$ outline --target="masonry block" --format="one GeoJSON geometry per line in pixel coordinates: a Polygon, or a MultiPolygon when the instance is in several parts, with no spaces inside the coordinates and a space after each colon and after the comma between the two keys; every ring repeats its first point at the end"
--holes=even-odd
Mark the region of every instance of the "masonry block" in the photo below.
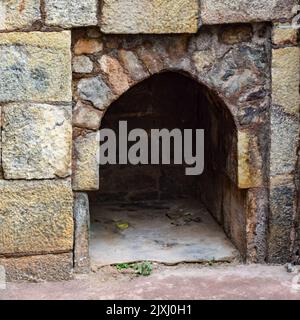
{"type": "Polygon", "coordinates": [[[295,170],[298,157],[299,133],[299,118],[295,116],[285,113],[281,107],[275,105],[271,107],[271,135],[270,158],[270,176],[273,177],[279,175],[287,175],[293,173],[295,170]]]}
{"type": "Polygon", "coordinates": [[[32,282],[57,281],[71,280],[73,273],[73,253],[63,253],[61,254],[52,254],[46,255],[28,256],[18,257],[4,258],[0,258],[0,265],[4,266],[6,273],[6,280],[12,282],[32,282]]]}
{"type": "Polygon", "coordinates": [[[273,29],[272,40],[273,44],[276,45],[280,46],[285,45],[292,45],[297,46],[298,40],[298,36],[299,30],[288,24],[276,24],[273,29]]]}
{"type": "Polygon", "coordinates": [[[297,0],[246,0],[201,0],[200,3],[201,18],[203,24],[216,24],[237,23],[267,21],[278,20],[283,18],[288,19],[293,16],[292,8],[297,4],[297,0]]]}
{"type": "Polygon", "coordinates": [[[88,195],[85,193],[78,192],[74,194],[74,218],[75,228],[74,251],[74,268],[76,272],[81,273],[88,273],[90,270],[89,245],[90,223],[89,202],[88,195]]]}
{"type": "Polygon", "coordinates": [[[292,240],[291,236],[294,222],[294,218],[296,207],[296,191],[294,183],[292,182],[278,186],[272,186],[270,193],[270,209],[269,228],[268,251],[268,263],[285,263],[289,261],[291,257],[291,248],[292,240]]]}
{"type": "Polygon", "coordinates": [[[127,34],[148,33],[158,34],[163,33],[196,33],[198,29],[198,17],[199,13],[198,0],[155,0],[151,1],[145,0],[104,0],[102,6],[101,25],[100,23],[101,30],[105,33],[127,34]]]}
{"type": "Polygon", "coordinates": [[[263,183],[262,161],[262,157],[259,146],[259,141],[258,137],[250,132],[246,131],[239,131],[238,134],[238,184],[239,188],[245,189],[258,187],[262,185],[263,183]]]}
{"type": "Polygon", "coordinates": [[[65,28],[77,27],[82,26],[96,26],[98,23],[98,19],[97,15],[98,11],[98,0],[75,0],[77,1],[69,0],[45,0],[46,24],[53,26],[59,26],[65,28]]]}
{"type": "Polygon", "coordinates": [[[4,177],[7,179],[37,179],[58,178],[66,177],[71,175],[71,159],[72,137],[72,109],[71,105],[57,106],[41,104],[22,103],[24,104],[10,104],[3,106],[2,152],[4,177]]]}
{"type": "Polygon", "coordinates": [[[10,256],[21,255],[31,255],[66,252],[73,250],[73,196],[69,180],[18,181],[10,181],[0,180],[0,255],[10,256]]]}
{"type": "Polygon", "coordinates": [[[286,113],[297,115],[299,111],[300,99],[299,87],[300,79],[300,48],[296,47],[287,47],[285,48],[274,49],[272,52],[272,98],[273,104],[280,105],[286,113]]]}
{"type": "Polygon", "coordinates": [[[76,137],[74,141],[73,156],[73,190],[78,191],[82,191],[95,190],[99,189],[99,159],[100,141],[100,137],[99,132],[91,132],[86,134],[76,137]]]}
{"type": "Polygon", "coordinates": [[[71,37],[70,32],[66,31],[62,32],[53,32],[5,33],[0,33],[0,54],[1,58],[0,71],[0,102],[14,102],[23,101],[46,102],[68,102],[72,100],[71,83],[72,79],[71,62],[71,51],[70,53],[71,37]]]}
{"type": "Polygon", "coordinates": [[[8,31],[27,28],[31,27],[34,22],[41,19],[40,6],[40,0],[2,0],[0,4],[0,31],[8,31]]]}

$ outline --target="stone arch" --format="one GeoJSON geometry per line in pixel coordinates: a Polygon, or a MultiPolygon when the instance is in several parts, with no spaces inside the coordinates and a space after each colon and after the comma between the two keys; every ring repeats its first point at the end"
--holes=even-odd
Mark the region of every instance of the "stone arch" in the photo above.
{"type": "MultiPolygon", "coordinates": [[[[257,237],[253,235],[257,222],[258,216],[265,215],[257,207],[257,201],[267,204],[266,187],[266,165],[268,157],[268,114],[266,110],[269,104],[268,92],[270,89],[268,79],[268,52],[265,46],[255,42],[249,43],[215,43],[210,40],[218,35],[219,30],[213,29],[196,35],[164,36],[159,38],[150,36],[129,37],[125,36],[106,36],[102,41],[102,48],[101,52],[93,54],[94,68],[92,73],[74,77],[74,99],[78,105],[88,103],[88,108],[93,107],[99,114],[99,122],[109,106],[131,88],[154,75],[164,72],[174,72],[183,74],[192,79],[205,88],[228,109],[236,127],[236,136],[235,147],[236,159],[233,170],[235,174],[232,179],[235,183],[235,189],[230,193],[242,192],[245,209],[243,218],[243,241],[240,251],[251,259],[256,259],[257,251],[261,250],[259,259],[264,259],[265,251],[263,244],[257,249],[257,241],[264,242],[264,229],[257,237]],[[211,42],[208,46],[205,41],[211,42]]],[[[99,186],[98,163],[97,155],[99,144],[97,130],[100,125],[95,128],[89,128],[77,123],[74,129],[73,190],[78,191],[96,190],[99,186]]],[[[250,32],[260,33],[257,29],[250,32]]],[[[232,193],[227,196],[232,199],[232,193]]]]}

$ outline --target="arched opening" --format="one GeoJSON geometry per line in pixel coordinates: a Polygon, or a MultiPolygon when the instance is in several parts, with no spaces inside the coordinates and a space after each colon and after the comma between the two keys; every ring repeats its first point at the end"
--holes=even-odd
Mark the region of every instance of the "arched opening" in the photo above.
{"type": "MultiPolygon", "coordinates": [[[[238,254],[229,237],[242,252],[244,243],[244,211],[245,197],[243,192],[236,188],[237,153],[236,148],[237,141],[236,126],[228,109],[212,92],[192,79],[182,74],[171,72],[163,72],[145,80],[129,90],[110,106],[102,121],[101,128],[109,128],[118,133],[119,121],[127,121],[128,131],[138,128],[145,129],[149,137],[152,129],[180,129],[183,134],[183,129],[204,129],[204,135],[204,160],[204,172],[200,175],[186,175],[187,164],[174,164],[175,152],[171,152],[171,165],[155,164],[143,165],[120,164],[100,166],[100,191],[90,193],[91,229],[91,239],[90,254],[93,263],[100,265],[134,261],[149,260],[171,263],[187,261],[226,261],[234,259],[238,254]]],[[[194,156],[197,149],[197,142],[194,134],[192,146],[194,156]]],[[[135,143],[128,143],[128,148],[135,143]]],[[[171,143],[171,151],[175,145],[171,143]]]]}

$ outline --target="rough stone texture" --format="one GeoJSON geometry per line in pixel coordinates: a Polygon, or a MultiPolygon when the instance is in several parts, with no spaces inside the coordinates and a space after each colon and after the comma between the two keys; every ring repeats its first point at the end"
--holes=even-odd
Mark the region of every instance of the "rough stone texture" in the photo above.
{"type": "Polygon", "coordinates": [[[93,54],[102,51],[103,47],[103,45],[100,41],[93,39],[81,39],[77,41],[74,47],[74,52],[76,55],[87,54],[93,54]]]}
{"type": "Polygon", "coordinates": [[[117,95],[120,95],[129,89],[129,81],[130,81],[124,70],[118,60],[106,55],[103,55],[99,61],[98,61],[103,72],[107,77],[110,84],[112,88],[117,95]]]}
{"type": "Polygon", "coordinates": [[[134,52],[122,49],[119,51],[119,55],[120,59],[124,66],[126,70],[134,81],[140,81],[148,77],[149,73],[144,70],[144,68],[141,63],[138,59],[134,52]]]}
{"type": "Polygon", "coordinates": [[[298,34],[299,30],[291,27],[290,25],[276,25],[273,29],[273,44],[276,45],[292,45],[297,46],[298,40],[298,34]]]}
{"type": "Polygon", "coordinates": [[[55,106],[43,104],[36,104],[24,103],[22,104],[8,104],[3,107],[2,153],[2,157],[4,176],[7,179],[43,179],[61,177],[71,176],[72,124],[71,117],[72,109],[71,105],[67,106],[55,106]]]}
{"type": "Polygon", "coordinates": [[[263,181],[262,172],[262,161],[261,156],[258,149],[258,140],[256,136],[248,132],[239,131],[238,134],[238,184],[239,188],[244,189],[254,188],[262,186],[263,181]]]}
{"type": "Polygon", "coordinates": [[[298,114],[299,110],[299,105],[300,95],[299,91],[300,75],[299,71],[300,69],[300,48],[296,47],[287,47],[273,50],[272,73],[272,98],[273,104],[279,105],[283,107],[284,111],[290,114],[298,114]]]}
{"type": "Polygon", "coordinates": [[[80,273],[88,273],[90,270],[89,245],[90,222],[89,205],[89,201],[87,193],[75,193],[74,206],[74,222],[75,226],[74,245],[74,268],[75,272],[80,273]]]}
{"type": "Polygon", "coordinates": [[[294,183],[292,182],[279,186],[271,186],[270,195],[270,209],[269,228],[268,251],[268,263],[285,263],[290,260],[291,256],[292,233],[294,221],[294,216],[296,201],[296,192],[294,183]]]}
{"type": "Polygon", "coordinates": [[[245,259],[247,254],[246,240],[246,228],[247,218],[245,214],[246,205],[246,191],[238,189],[238,187],[227,178],[224,179],[223,198],[223,203],[222,207],[224,220],[223,222],[224,226],[223,226],[226,233],[234,244],[238,249],[243,258],[245,259]]]}
{"type": "Polygon", "coordinates": [[[0,258],[0,265],[4,266],[6,271],[6,275],[7,281],[18,282],[34,282],[55,281],[72,280],[73,257],[72,253],[63,253],[61,254],[53,254],[45,255],[29,256],[9,258],[0,258]]]}
{"type": "Polygon", "coordinates": [[[73,111],[73,124],[75,127],[84,128],[92,130],[98,130],[100,126],[102,117],[103,117],[103,112],[92,107],[88,105],[78,102],[74,108],[73,111]]]}
{"type": "MultiPolygon", "coordinates": [[[[292,251],[298,251],[293,248],[295,239],[295,228],[299,223],[295,221],[297,209],[297,195],[295,183],[297,179],[297,168],[299,148],[299,90],[300,78],[299,74],[300,62],[300,49],[296,47],[288,47],[284,48],[273,49],[272,74],[272,104],[270,112],[271,120],[270,172],[270,186],[269,203],[270,211],[268,245],[268,262],[273,263],[284,263],[292,260],[292,251]]],[[[290,39],[290,36],[280,34],[276,36],[276,28],[273,33],[273,42],[282,43],[286,43],[286,39],[290,39]]]]}
{"type": "Polygon", "coordinates": [[[73,190],[77,191],[81,191],[96,190],[99,188],[99,159],[100,137],[99,132],[93,133],[88,133],[81,136],[76,137],[74,141],[74,151],[73,174],[73,190]]]}
{"type": "Polygon", "coordinates": [[[220,37],[220,41],[226,44],[236,44],[238,43],[251,41],[253,34],[252,26],[250,25],[244,24],[238,25],[237,24],[233,25],[225,26],[220,34],[219,39],[220,37]]]}
{"type": "Polygon", "coordinates": [[[73,58],[72,64],[73,68],[73,72],[80,73],[91,73],[93,70],[93,62],[86,56],[77,56],[73,58]]]}
{"type": "Polygon", "coordinates": [[[61,180],[43,181],[7,181],[1,180],[0,186],[0,255],[10,256],[23,254],[30,255],[65,252],[73,250],[73,196],[70,181],[61,180]]]}
{"type": "Polygon", "coordinates": [[[288,19],[293,16],[292,9],[298,0],[224,0],[200,0],[200,6],[201,18],[203,24],[221,24],[243,22],[253,22],[277,20],[284,18],[288,19]]]}
{"type": "Polygon", "coordinates": [[[77,1],[69,0],[45,0],[46,24],[53,26],[60,26],[64,28],[67,28],[83,26],[96,26],[98,23],[97,13],[98,11],[98,0],[75,0],[77,1]]]}
{"type": "Polygon", "coordinates": [[[197,71],[202,72],[203,70],[208,68],[212,66],[215,61],[215,57],[212,51],[210,50],[206,50],[204,51],[198,51],[194,52],[193,57],[193,61],[195,65],[197,71]]]}
{"type": "Polygon", "coordinates": [[[276,106],[271,106],[271,138],[270,161],[270,176],[272,177],[283,174],[287,175],[293,173],[295,170],[298,156],[297,154],[297,150],[299,142],[299,121],[298,117],[293,116],[286,113],[280,107],[276,106]]]}
{"type": "Polygon", "coordinates": [[[246,226],[247,248],[247,261],[254,263],[265,263],[266,259],[267,251],[267,233],[269,210],[268,204],[265,200],[268,196],[269,190],[265,187],[261,188],[256,188],[248,190],[247,195],[247,222],[246,226]]]}
{"type": "Polygon", "coordinates": [[[197,0],[171,0],[167,1],[163,0],[155,0],[151,1],[145,0],[104,0],[102,5],[101,24],[101,30],[105,33],[127,34],[148,33],[197,33],[199,8],[197,0]]]}
{"type": "Polygon", "coordinates": [[[0,4],[0,30],[9,31],[18,29],[29,28],[36,21],[41,20],[40,7],[40,0],[2,0],[0,4]]]}
{"type": "Polygon", "coordinates": [[[56,101],[72,101],[71,84],[71,73],[70,32],[65,31],[63,32],[53,32],[49,33],[43,32],[15,33],[0,34],[0,54],[1,58],[0,73],[0,102],[21,101],[49,102],[56,101]]]}
{"type": "Polygon", "coordinates": [[[95,107],[101,110],[104,110],[111,102],[114,95],[110,88],[108,86],[99,75],[98,77],[96,77],[85,79],[81,79],[78,84],[78,93],[80,97],[84,100],[92,102],[95,107]]]}

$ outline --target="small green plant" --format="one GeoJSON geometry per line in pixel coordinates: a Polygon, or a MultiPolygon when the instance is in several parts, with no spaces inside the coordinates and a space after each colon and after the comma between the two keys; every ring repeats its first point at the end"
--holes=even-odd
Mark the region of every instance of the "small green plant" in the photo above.
{"type": "Polygon", "coordinates": [[[121,264],[117,264],[116,267],[118,270],[124,270],[129,268],[131,266],[129,264],[125,263],[119,263],[121,264]]]}
{"type": "Polygon", "coordinates": [[[145,261],[144,262],[138,263],[133,263],[129,264],[125,263],[121,263],[116,265],[117,270],[121,271],[123,270],[130,269],[130,268],[134,270],[137,275],[148,276],[152,273],[153,269],[153,266],[151,262],[145,261]]]}
{"type": "Polygon", "coordinates": [[[137,274],[144,276],[148,276],[152,273],[153,269],[152,263],[147,261],[139,263],[138,263],[134,265],[134,269],[137,274]]]}

